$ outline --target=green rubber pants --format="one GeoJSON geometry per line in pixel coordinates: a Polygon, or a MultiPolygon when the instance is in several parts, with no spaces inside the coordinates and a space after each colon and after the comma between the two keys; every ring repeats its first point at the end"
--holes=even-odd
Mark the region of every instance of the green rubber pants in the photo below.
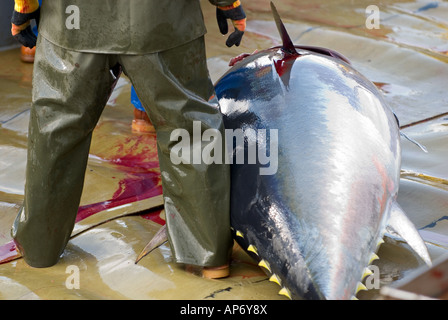
{"type": "MultiPolygon", "coordinates": [[[[106,104],[115,80],[110,70],[119,64],[132,83],[156,130],[169,242],[176,262],[201,266],[218,266],[228,262],[233,242],[231,237],[229,210],[230,178],[229,166],[224,164],[173,164],[170,159],[170,148],[178,142],[169,140],[174,129],[186,129],[193,138],[193,121],[200,121],[202,132],[210,128],[219,130],[224,138],[222,117],[217,108],[207,101],[214,92],[207,70],[203,37],[176,48],[161,52],[143,55],[117,55],[75,52],[59,47],[39,36],[35,60],[33,84],[33,99],[29,126],[27,167],[24,204],[13,225],[12,235],[26,262],[33,267],[47,267],[55,264],[64,250],[73,229],[81,197],[91,140],[93,131],[106,104]]],[[[204,148],[203,141],[199,147],[204,148]]]]}

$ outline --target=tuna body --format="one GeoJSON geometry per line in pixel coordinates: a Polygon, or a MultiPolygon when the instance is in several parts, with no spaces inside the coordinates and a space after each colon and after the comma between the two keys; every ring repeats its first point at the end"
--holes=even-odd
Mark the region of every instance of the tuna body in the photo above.
{"type": "Polygon", "coordinates": [[[277,47],[252,55],[237,63],[214,85],[226,128],[245,132],[245,161],[237,161],[236,155],[239,151],[236,141],[226,141],[233,152],[231,205],[231,224],[240,245],[265,264],[269,273],[277,277],[279,283],[293,299],[348,299],[354,297],[359,282],[384,233],[390,213],[398,192],[401,159],[400,134],[396,119],[374,84],[341,59],[305,50],[292,54],[277,47]],[[268,166],[260,160],[260,152],[255,163],[249,160],[248,148],[263,145],[270,158],[269,167],[276,168],[263,175],[261,169],[268,166]]]}

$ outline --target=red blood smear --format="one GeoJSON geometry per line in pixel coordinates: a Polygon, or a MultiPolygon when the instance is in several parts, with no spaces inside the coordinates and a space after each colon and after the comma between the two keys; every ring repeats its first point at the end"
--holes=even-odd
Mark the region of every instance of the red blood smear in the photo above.
{"type": "Polygon", "coordinates": [[[444,275],[444,272],[440,270],[434,269],[436,270],[432,270],[430,274],[433,275],[431,276],[437,279],[442,279],[444,275]]]}
{"type": "Polygon", "coordinates": [[[289,76],[289,74],[295,61],[299,55],[297,54],[288,54],[283,58],[284,59],[274,60],[274,64],[276,71],[280,77],[287,75],[289,76]]]}
{"type": "MultiPolygon", "coordinates": [[[[156,148],[156,140],[155,136],[147,135],[134,135],[126,138],[123,142],[115,146],[113,155],[98,156],[104,160],[117,165],[118,170],[126,173],[126,177],[119,182],[118,187],[111,199],[97,203],[81,206],[78,210],[77,216],[75,221],[78,222],[99,212],[126,204],[154,197],[162,194],[162,190],[160,173],[158,169],[159,165],[156,148]],[[139,145],[144,145],[144,148],[139,149],[139,145]]],[[[7,242],[7,244],[0,246],[0,264],[13,260],[19,257],[14,241],[7,242]]],[[[163,225],[166,222],[160,218],[160,211],[156,211],[145,214],[143,217],[163,225]]]]}
{"type": "MultiPolygon", "coordinates": [[[[137,201],[147,199],[162,194],[162,189],[160,181],[160,174],[156,172],[147,172],[129,174],[129,177],[124,179],[119,182],[119,187],[110,200],[83,206],[79,208],[76,220],[78,222],[101,211],[137,201]]],[[[0,246],[0,264],[11,261],[19,257],[14,241],[10,241],[4,245],[0,246]]],[[[143,218],[151,220],[159,224],[164,225],[165,221],[160,218],[160,210],[158,210],[141,215],[143,218]]]]}
{"type": "Polygon", "coordinates": [[[19,257],[19,254],[16,248],[15,244],[13,240],[11,240],[11,241],[1,246],[0,247],[0,264],[8,262],[13,260],[19,257]]]}
{"type": "Polygon", "coordinates": [[[166,222],[160,216],[161,210],[156,210],[145,214],[142,214],[141,217],[147,220],[150,220],[163,226],[166,222]]]}
{"type": "Polygon", "coordinates": [[[105,160],[116,165],[119,170],[126,173],[126,177],[119,182],[118,187],[111,199],[97,203],[81,206],[78,211],[76,223],[99,212],[116,207],[138,201],[154,197],[162,194],[160,171],[158,169],[159,165],[156,148],[156,138],[152,135],[133,135],[126,138],[113,147],[113,154],[98,155],[105,160]]]}
{"type": "Polygon", "coordinates": [[[90,216],[102,211],[126,204],[154,197],[162,194],[162,188],[160,184],[160,177],[158,174],[144,173],[137,173],[126,178],[120,181],[118,190],[113,195],[112,199],[97,203],[81,206],[78,211],[76,222],[78,222],[90,216]]]}

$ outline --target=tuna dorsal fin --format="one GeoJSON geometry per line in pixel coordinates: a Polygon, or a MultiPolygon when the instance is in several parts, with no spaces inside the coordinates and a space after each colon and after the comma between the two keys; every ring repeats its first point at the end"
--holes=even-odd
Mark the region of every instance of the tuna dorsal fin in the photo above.
{"type": "Polygon", "coordinates": [[[279,15],[275,6],[272,1],[270,3],[272,12],[280,35],[283,43],[282,46],[283,51],[287,53],[293,54],[297,54],[297,52],[293,44],[279,15]]]}
{"type": "Polygon", "coordinates": [[[428,266],[432,265],[431,259],[428,252],[427,248],[423,240],[413,224],[406,215],[398,203],[394,202],[392,206],[391,214],[389,220],[389,227],[408,243],[408,244],[421,258],[428,266]]]}

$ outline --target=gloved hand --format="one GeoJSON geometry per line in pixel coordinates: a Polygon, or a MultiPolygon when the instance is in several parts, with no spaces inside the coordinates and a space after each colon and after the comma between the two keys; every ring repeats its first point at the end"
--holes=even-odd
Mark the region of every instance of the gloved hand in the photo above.
{"type": "Polygon", "coordinates": [[[226,42],[226,46],[230,47],[234,45],[239,46],[245,30],[246,26],[246,15],[243,9],[239,0],[237,0],[231,5],[222,7],[220,6],[217,7],[216,14],[218,24],[220,31],[223,35],[227,34],[228,30],[228,24],[227,19],[231,20],[235,30],[233,33],[231,33],[226,42]]]}
{"type": "Polygon", "coordinates": [[[36,44],[37,38],[33,32],[30,23],[32,19],[35,19],[37,25],[39,23],[40,9],[38,0],[15,0],[15,4],[14,11],[11,19],[12,25],[11,32],[15,39],[19,41],[23,45],[29,48],[33,48],[36,44]]]}

